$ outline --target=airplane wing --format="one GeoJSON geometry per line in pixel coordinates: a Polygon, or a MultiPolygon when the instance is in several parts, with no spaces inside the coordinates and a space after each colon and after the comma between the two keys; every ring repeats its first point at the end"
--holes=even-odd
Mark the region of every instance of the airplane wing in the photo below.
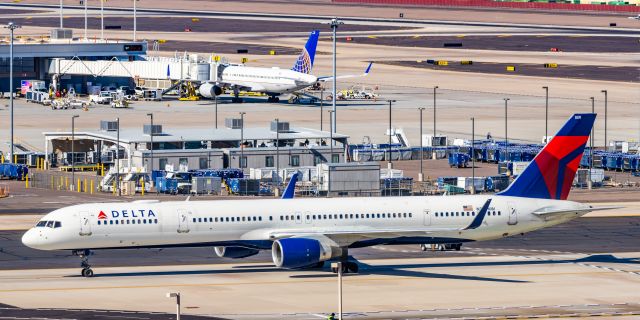
{"type": "MultiPolygon", "coordinates": [[[[352,75],[345,75],[337,76],[334,78],[339,79],[349,78],[360,77],[366,77],[369,73],[371,69],[373,62],[370,62],[366,69],[365,69],[364,73],[360,74],[352,75]]],[[[322,76],[317,78],[319,82],[323,82],[333,80],[334,76],[322,76]]]]}
{"type": "Polygon", "coordinates": [[[544,208],[534,211],[533,214],[546,220],[554,220],[576,215],[580,216],[593,211],[598,211],[616,209],[623,207],[617,206],[612,206],[610,207],[591,207],[572,209],[554,209],[551,207],[544,208]]]}
{"type": "Polygon", "coordinates": [[[254,92],[264,92],[267,90],[261,85],[253,82],[235,81],[220,81],[222,82],[218,82],[218,84],[224,87],[238,87],[239,90],[242,90],[254,92]]]}

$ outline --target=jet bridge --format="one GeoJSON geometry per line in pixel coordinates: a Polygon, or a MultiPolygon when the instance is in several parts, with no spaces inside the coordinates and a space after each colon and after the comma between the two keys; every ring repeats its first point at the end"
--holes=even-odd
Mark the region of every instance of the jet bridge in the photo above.
{"type": "Polygon", "coordinates": [[[225,64],[213,61],[205,62],[198,60],[197,55],[192,55],[187,57],[163,58],[154,57],[143,61],[124,61],[114,58],[110,60],[92,61],[82,60],[77,57],[70,59],[53,59],[48,69],[48,74],[61,76],[68,75],[80,75],[97,77],[101,76],[116,77],[127,77],[135,79],[164,80],[184,80],[207,81],[216,81],[225,64]]]}

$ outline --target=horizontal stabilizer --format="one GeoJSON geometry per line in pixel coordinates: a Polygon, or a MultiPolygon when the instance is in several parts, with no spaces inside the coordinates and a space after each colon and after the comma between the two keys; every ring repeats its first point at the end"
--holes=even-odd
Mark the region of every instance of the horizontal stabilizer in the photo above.
{"type": "Polygon", "coordinates": [[[533,214],[543,218],[546,220],[551,220],[563,218],[570,216],[581,216],[590,212],[597,211],[608,210],[624,208],[620,206],[610,206],[608,207],[591,207],[571,209],[563,209],[543,208],[533,212],[533,214]]]}

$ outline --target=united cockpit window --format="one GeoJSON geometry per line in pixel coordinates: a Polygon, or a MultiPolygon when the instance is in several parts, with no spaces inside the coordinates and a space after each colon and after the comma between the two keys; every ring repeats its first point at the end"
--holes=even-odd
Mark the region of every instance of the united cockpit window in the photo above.
{"type": "Polygon", "coordinates": [[[47,223],[47,221],[39,221],[36,225],[36,227],[45,227],[47,223]]]}
{"type": "Polygon", "coordinates": [[[48,221],[47,223],[47,227],[52,228],[53,228],[54,224],[54,221],[48,221]]]}
{"type": "Polygon", "coordinates": [[[60,228],[61,226],[61,222],[59,221],[55,221],[54,228],[60,228]]]}

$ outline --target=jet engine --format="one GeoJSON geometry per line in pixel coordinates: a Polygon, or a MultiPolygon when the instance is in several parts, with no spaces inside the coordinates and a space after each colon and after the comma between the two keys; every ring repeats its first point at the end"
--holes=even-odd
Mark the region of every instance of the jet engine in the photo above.
{"type": "Polygon", "coordinates": [[[214,248],[215,252],[218,257],[225,258],[236,259],[243,258],[255,255],[259,253],[260,250],[241,247],[230,247],[218,246],[214,248]]]}
{"type": "Polygon", "coordinates": [[[204,82],[206,83],[201,84],[198,90],[200,95],[206,98],[212,98],[221,94],[222,94],[222,88],[216,84],[212,83],[204,82]]]}
{"type": "Polygon", "coordinates": [[[340,256],[343,252],[334,242],[328,239],[289,238],[274,241],[272,247],[272,256],[274,263],[277,267],[292,269],[306,267],[340,256]]]}

